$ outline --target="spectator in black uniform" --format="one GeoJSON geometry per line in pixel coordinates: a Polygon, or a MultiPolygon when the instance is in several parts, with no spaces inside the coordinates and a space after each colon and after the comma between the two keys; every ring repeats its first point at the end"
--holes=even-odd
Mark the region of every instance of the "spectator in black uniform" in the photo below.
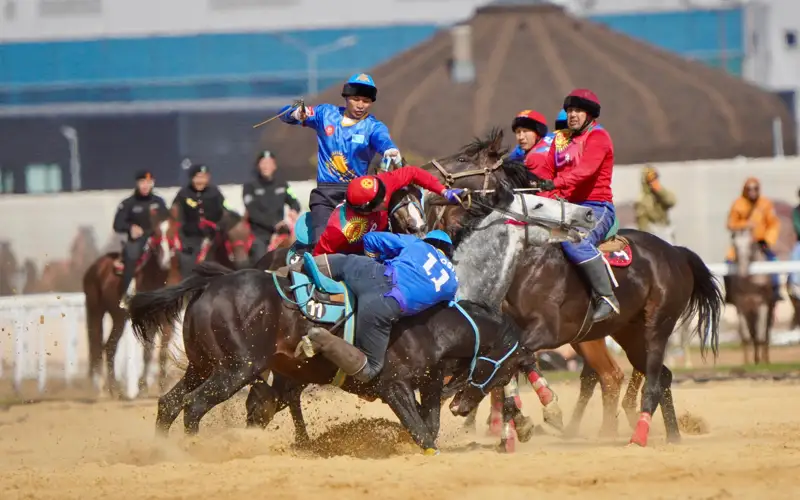
{"type": "Polygon", "coordinates": [[[199,252],[205,238],[213,238],[216,233],[216,226],[221,220],[227,208],[223,194],[216,186],[210,183],[211,178],[209,168],[202,164],[193,164],[188,171],[190,183],[179,190],[172,204],[173,216],[180,224],[179,231],[182,247],[179,257],[181,274],[185,277],[193,270],[199,252]]]}
{"type": "Polygon", "coordinates": [[[286,182],[273,179],[277,166],[276,159],[270,151],[264,151],[256,158],[254,175],[255,179],[243,185],[243,200],[246,210],[246,214],[255,238],[251,251],[253,261],[260,259],[266,252],[273,234],[279,231],[289,231],[290,229],[284,221],[284,204],[290,208],[287,217],[289,224],[293,225],[297,218],[300,210],[300,205],[293,192],[286,182]]]}
{"type": "Polygon", "coordinates": [[[136,266],[143,253],[146,242],[153,233],[151,211],[156,210],[160,212],[160,218],[165,219],[168,214],[165,202],[161,197],[154,195],[152,191],[154,184],[153,175],[148,171],[144,170],[136,173],[136,188],[133,195],[123,200],[118,207],[113,224],[113,230],[122,236],[127,237],[122,250],[122,259],[124,267],[121,284],[121,294],[120,307],[125,308],[129,299],[136,266]]]}

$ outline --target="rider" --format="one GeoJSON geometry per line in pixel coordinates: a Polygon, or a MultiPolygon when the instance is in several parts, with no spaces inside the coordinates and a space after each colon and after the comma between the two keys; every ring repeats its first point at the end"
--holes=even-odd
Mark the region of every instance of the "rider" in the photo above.
{"type": "Polygon", "coordinates": [[[563,105],[568,117],[568,129],[556,131],[555,138],[548,154],[538,164],[551,175],[539,183],[543,191],[550,191],[570,202],[589,207],[593,210],[597,223],[594,229],[578,243],[564,242],[562,246],[568,259],[582,269],[594,292],[596,307],[593,317],[593,322],[600,322],[620,312],[619,303],[614,293],[606,265],[596,245],[602,241],[612,226],[615,218],[611,182],[614,161],[613,144],[607,131],[596,121],[600,114],[601,107],[598,98],[592,91],[585,89],[575,89],[566,97],[563,105]]]}
{"type": "Polygon", "coordinates": [[[387,126],[367,112],[377,98],[377,88],[371,76],[363,73],[353,75],[345,84],[341,94],[345,101],[345,107],[340,107],[330,104],[321,104],[313,107],[301,106],[288,113],[292,106],[282,108],[281,120],[290,124],[299,124],[314,129],[317,135],[318,153],[317,187],[311,192],[309,202],[312,230],[312,245],[318,242],[332,212],[338,204],[344,201],[348,182],[367,173],[369,164],[376,152],[400,165],[401,153],[392,140],[387,126]]]}
{"type": "Polygon", "coordinates": [[[334,254],[316,257],[316,262],[327,266],[333,279],[345,282],[357,296],[357,320],[355,346],[319,327],[312,327],[297,347],[310,357],[319,352],[345,372],[361,382],[368,382],[382,370],[393,323],[402,316],[413,316],[441,302],[454,300],[458,287],[458,281],[452,262],[453,244],[448,235],[440,230],[433,230],[422,241],[415,236],[378,232],[367,234],[364,238],[364,249],[367,256],[334,254]]]}
{"type": "Polygon", "coordinates": [[[536,111],[528,110],[523,110],[513,119],[511,127],[516,136],[517,144],[516,148],[510,153],[508,159],[512,161],[524,162],[527,156],[531,154],[546,154],[552,141],[552,135],[548,134],[548,129],[544,116],[536,111]]]}
{"type": "Polygon", "coordinates": [[[388,227],[389,216],[387,209],[390,199],[396,191],[413,184],[440,195],[452,202],[457,202],[457,198],[464,190],[445,188],[435,176],[417,167],[409,166],[393,171],[359,177],[349,183],[346,193],[346,201],[334,210],[322,235],[313,252],[313,256],[335,253],[361,253],[363,246],[363,238],[365,234],[375,231],[385,231],[388,227]]]}
{"type": "Polygon", "coordinates": [[[181,274],[185,277],[194,268],[197,257],[205,238],[214,236],[216,229],[216,224],[220,222],[226,210],[227,206],[224,196],[216,186],[210,183],[210,171],[207,165],[201,164],[193,164],[188,171],[190,183],[179,190],[172,204],[173,217],[178,221],[182,250],[179,257],[181,274]]]}
{"type": "Polygon", "coordinates": [[[143,170],[136,174],[136,188],[131,196],[123,200],[118,207],[113,224],[113,231],[128,239],[123,245],[122,258],[124,266],[120,289],[121,293],[120,307],[124,308],[129,298],[137,263],[144,251],[146,242],[153,233],[151,211],[156,210],[165,218],[168,214],[164,199],[152,193],[154,182],[151,172],[143,170]]]}
{"type": "MultiPolygon", "coordinates": [[[[776,261],[777,257],[773,250],[779,238],[780,226],[780,220],[775,211],[772,201],[761,195],[761,188],[759,180],[753,176],[746,180],[742,190],[742,194],[732,205],[729,212],[727,227],[730,232],[746,229],[751,229],[753,240],[758,243],[765,257],[771,261],[776,261]]],[[[776,274],[771,275],[774,300],[779,301],[783,300],[780,290],[780,277],[776,274]]],[[[731,263],[735,257],[734,250],[731,246],[726,257],[726,262],[731,263]]],[[[725,282],[726,294],[726,300],[730,302],[729,285],[729,277],[726,276],[725,282]]]]}
{"type": "Polygon", "coordinates": [[[568,127],[568,119],[566,111],[562,109],[559,112],[555,121],[552,135],[554,135],[555,131],[567,129],[568,127]]]}
{"type": "Polygon", "coordinates": [[[258,156],[255,163],[254,180],[243,184],[243,201],[254,238],[252,252],[256,261],[267,252],[273,234],[279,230],[284,220],[284,205],[289,207],[287,220],[293,226],[301,209],[300,205],[287,181],[273,179],[277,166],[276,159],[270,151],[262,151],[258,156]]]}

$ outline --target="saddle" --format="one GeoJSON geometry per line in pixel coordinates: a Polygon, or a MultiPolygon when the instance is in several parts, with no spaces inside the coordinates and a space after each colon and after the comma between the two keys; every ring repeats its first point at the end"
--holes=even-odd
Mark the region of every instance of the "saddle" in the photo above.
{"type": "MultiPolygon", "coordinates": [[[[278,273],[272,273],[275,286],[284,300],[296,306],[308,320],[319,324],[334,325],[344,322],[342,338],[352,345],[355,337],[355,294],[342,282],[338,282],[330,278],[330,271],[325,254],[318,257],[319,262],[309,253],[302,254],[304,273],[293,271],[288,272],[290,284],[287,288],[278,281],[278,273]]],[[[343,371],[338,370],[332,384],[338,387],[344,382],[346,375],[343,371]]]]}
{"type": "Polygon", "coordinates": [[[294,227],[295,237],[295,241],[289,249],[287,253],[286,262],[286,266],[291,266],[299,262],[302,257],[303,253],[310,245],[312,239],[311,235],[310,216],[310,212],[304,212],[297,220],[294,227]]]}
{"type": "Polygon", "coordinates": [[[598,250],[603,253],[605,260],[613,267],[627,267],[632,263],[633,257],[630,242],[624,237],[617,234],[619,227],[618,219],[615,217],[614,222],[603,240],[598,246],[598,250]]]}
{"type": "MultiPolygon", "coordinates": [[[[139,258],[136,263],[134,273],[138,273],[148,261],[151,256],[152,238],[151,236],[146,242],[141,256],[139,258]]],[[[113,271],[115,275],[120,276],[124,273],[124,263],[122,259],[122,253],[118,257],[113,260],[113,271]]]]}

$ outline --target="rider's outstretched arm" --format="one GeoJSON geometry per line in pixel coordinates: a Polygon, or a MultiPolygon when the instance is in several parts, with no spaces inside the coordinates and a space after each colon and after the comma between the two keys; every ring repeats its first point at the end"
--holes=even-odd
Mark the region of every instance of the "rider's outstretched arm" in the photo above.
{"type": "Polygon", "coordinates": [[[381,262],[395,257],[409,244],[418,240],[415,236],[409,235],[400,235],[387,232],[370,232],[365,235],[363,239],[365,255],[381,262]]]}

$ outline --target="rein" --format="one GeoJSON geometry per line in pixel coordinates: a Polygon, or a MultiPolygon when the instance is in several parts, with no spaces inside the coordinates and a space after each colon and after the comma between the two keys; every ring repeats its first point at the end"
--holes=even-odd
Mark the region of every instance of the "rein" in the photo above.
{"type": "Polygon", "coordinates": [[[467,380],[468,384],[479,389],[484,396],[488,394],[485,391],[486,386],[490,384],[503,364],[519,347],[519,341],[517,341],[503,357],[496,361],[484,356],[479,356],[480,338],[480,334],[479,329],[472,318],[456,300],[449,302],[448,306],[456,308],[468,321],[472,327],[475,338],[475,347],[473,357],[471,361],[469,373],[467,380]],[[479,360],[493,364],[494,368],[492,372],[483,383],[476,383],[473,379],[475,369],[479,360]]]}
{"type": "Polygon", "coordinates": [[[432,159],[430,162],[442,175],[445,181],[445,186],[450,188],[455,181],[460,178],[478,175],[484,175],[483,190],[487,190],[489,181],[491,174],[503,165],[505,159],[501,158],[492,165],[483,168],[464,171],[453,174],[444,169],[436,159],[432,159]]]}

